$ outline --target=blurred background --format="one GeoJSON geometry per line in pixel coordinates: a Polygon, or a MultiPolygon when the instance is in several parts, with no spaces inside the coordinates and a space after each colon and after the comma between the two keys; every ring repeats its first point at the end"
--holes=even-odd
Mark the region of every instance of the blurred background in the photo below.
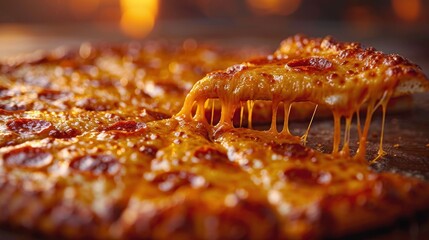
{"type": "Polygon", "coordinates": [[[148,39],[169,39],[180,40],[190,38],[201,40],[219,42],[230,46],[241,45],[265,45],[274,49],[283,38],[296,33],[302,33],[312,36],[319,36],[331,35],[340,40],[347,41],[359,41],[390,53],[395,52],[403,55],[422,66],[425,71],[429,73],[429,1],[423,0],[301,0],[36,0],[16,0],[12,1],[0,1],[0,58],[41,49],[50,49],[60,46],[74,46],[86,41],[114,43],[148,39]]]}

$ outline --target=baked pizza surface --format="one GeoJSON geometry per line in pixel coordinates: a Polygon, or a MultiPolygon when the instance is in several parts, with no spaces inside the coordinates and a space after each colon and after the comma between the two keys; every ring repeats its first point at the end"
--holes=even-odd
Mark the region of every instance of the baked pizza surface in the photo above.
{"type": "MultiPolygon", "coordinates": [[[[379,173],[369,168],[368,163],[349,154],[321,152],[306,146],[300,138],[288,133],[272,130],[265,131],[232,126],[232,114],[225,114],[226,109],[236,107],[234,102],[222,103],[221,120],[215,125],[205,116],[212,111],[209,103],[198,103],[196,109],[190,104],[183,107],[181,114],[171,117],[182,103],[185,94],[176,95],[165,88],[161,91],[155,86],[162,85],[162,71],[158,70],[151,80],[140,82],[135,75],[128,77],[124,88],[120,76],[133,73],[130,69],[120,73],[112,73],[120,68],[95,66],[104,78],[90,78],[54,76],[55,72],[67,72],[62,61],[53,60],[2,67],[3,103],[0,113],[0,222],[2,226],[14,229],[23,229],[46,236],[58,236],[70,238],[127,239],[143,238],[208,239],[275,238],[312,239],[343,236],[388,225],[403,217],[409,217],[429,207],[429,182],[393,173],[379,173]],[[77,104],[83,99],[89,99],[89,108],[77,104]],[[36,74],[29,83],[24,79],[27,74],[36,74]],[[109,84],[90,84],[108,79],[109,84]]],[[[170,56],[167,61],[197,62],[205,66],[196,55],[179,55],[170,56]]],[[[415,70],[417,74],[405,72],[404,76],[418,76],[417,84],[426,84],[420,70],[412,64],[397,63],[415,70]]],[[[183,88],[187,81],[197,81],[184,72],[184,76],[177,77],[175,84],[183,88]]],[[[258,85],[250,84],[239,90],[243,92],[255,91],[258,85]]],[[[152,61],[155,56],[143,51],[140,57],[152,61]]],[[[83,63],[77,62],[71,71],[80,73],[83,63]]],[[[225,99],[236,96],[233,91],[217,96],[225,99]]],[[[126,58],[123,52],[115,52],[115,61],[126,58]]],[[[403,83],[410,81],[401,77],[396,82],[403,83]]],[[[398,88],[391,85],[393,96],[398,88]]],[[[92,49],[89,55],[102,50],[92,49]]]]}
{"type": "Polygon", "coordinates": [[[51,52],[31,55],[23,59],[12,59],[11,63],[5,63],[1,65],[0,86],[0,108],[8,111],[33,110],[61,111],[74,109],[92,111],[102,111],[142,107],[154,109],[167,114],[175,114],[182,107],[184,98],[195,82],[209,72],[222,69],[249,58],[262,55],[265,50],[245,48],[234,51],[230,51],[208,44],[199,44],[193,40],[186,40],[183,44],[158,41],[160,42],[133,43],[120,46],[94,46],[90,44],[82,44],[78,50],[69,50],[61,48],[51,52]]]}

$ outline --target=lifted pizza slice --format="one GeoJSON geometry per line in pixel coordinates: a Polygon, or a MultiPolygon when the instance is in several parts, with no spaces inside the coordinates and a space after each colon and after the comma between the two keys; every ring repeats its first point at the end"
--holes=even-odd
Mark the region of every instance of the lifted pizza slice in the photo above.
{"type": "MultiPolygon", "coordinates": [[[[249,124],[251,119],[253,105],[255,100],[264,100],[272,102],[272,120],[271,131],[277,131],[277,107],[282,102],[284,106],[284,126],[281,133],[290,135],[288,124],[291,103],[310,102],[330,110],[334,117],[334,136],[333,153],[349,154],[350,125],[354,114],[358,115],[358,133],[360,137],[360,144],[356,157],[362,160],[365,156],[365,145],[372,116],[375,110],[381,106],[383,111],[383,120],[386,112],[387,104],[392,97],[398,97],[428,90],[429,82],[419,67],[398,55],[390,54],[385,54],[372,48],[364,48],[358,43],[338,43],[330,37],[323,38],[309,38],[298,35],[284,40],[279,49],[272,55],[259,59],[233,66],[223,71],[212,72],[195,84],[187,98],[181,111],[178,115],[189,119],[193,117],[200,120],[205,120],[204,110],[208,100],[218,99],[222,107],[220,120],[218,126],[233,126],[232,119],[237,108],[243,108],[243,103],[247,103],[249,111],[249,124]],[[341,129],[341,118],[345,118],[344,143],[340,151],[341,129]],[[366,119],[360,124],[359,112],[362,107],[366,107],[366,119]],[[197,112],[193,115],[192,106],[197,105],[197,112]]],[[[381,143],[379,154],[383,154],[381,143]]]]}

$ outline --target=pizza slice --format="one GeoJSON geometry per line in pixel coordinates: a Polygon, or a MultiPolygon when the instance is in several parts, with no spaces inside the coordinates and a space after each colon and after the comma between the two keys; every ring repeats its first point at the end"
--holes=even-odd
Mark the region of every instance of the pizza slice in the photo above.
{"type": "MultiPolygon", "coordinates": [[[[242,108],[247,102],[249,121],[251,125],[253,104],[255,100],[264,100],[272,102],[272,112],[271,131],[277,132],[277,110],[280,103],[284,104],[284,125],[282,133],[290,135],[288,125],[291,103],[311,102],[331,111],[334,117],[334,134],[333,153],[349,155],[350,124],[354,115],[358,115],[358,133],[361,139],[356,157],[361,159],[365,158],[365,147],[372,115],[377,108],[381,106],[384,118],[388,102],[393,97],[398,97],[429,90],[429,82],[424,74],[418,66],[399,56],[392,54],[388,55],[371,48],[363,48],[359,43],[338,43],[330,37],[322,38],[308,38],[298,35],[284,41],[275,53],[266,57],[233,66],[224,71],[212,72],[195,84],[193,88],[188,95],[181,111],[177,114],[188,119],[194,116],[197,120],[207,120],[204,114],[207,100],[218,99],[222,107],[218,126],[233,126],[233,116],[238,108],[242,108]],[[345,118],[344,143],[340,151],[341,125],[341,118],[345,118]],[[360,108],[366,106],[366,118],[361,127],[359,115],[360,108]],[[196,114],[192,110],[194,103],[197,107],[196,114]]],[[[379,154],[383,154],[381,143],[379,154]]],[[[243,114],[241,109],[241,119],[243,114]]]]}

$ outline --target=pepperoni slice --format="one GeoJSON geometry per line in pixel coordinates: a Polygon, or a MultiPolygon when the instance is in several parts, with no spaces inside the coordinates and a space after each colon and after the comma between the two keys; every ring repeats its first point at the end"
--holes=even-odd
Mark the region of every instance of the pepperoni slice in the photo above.
{"type": "Polygon", "coordinates": [[[184,171],[173,171],[171,172],[166,172],[159,175],[154,178],[152,182],[158,185],[158,187],[161,191],[168,192],[172,192],[182,187],[189,186],[197,187],[201,187],[205,185],[205,181],[202,177],[192,173],[184,171]]]}
{"type": "Polygon", "coordinates": [[[203,163],[209,164],[211,168],[212,167],[223,165],[229,168],[233,167],[237,167],[236,166],[233,162],[229,161],[228,157],[227,157],[226,153],[222,152],[217,149],[208,146],[204,146],[202,147],[201,147],[195,151],[194,155],[197,159],[205,161],[203,163]]]}
{"type": "Polygon", "coordinates": [[[0,98],[8,96],[8,90],[9,92],[8,88],[1,86],[0,87],[0,98]]]}
{"type": "Polygon", "coordinates": [[[96,175],[104,175],[102,174],[113,175],[120,171],[120,164],[116,158],[110,155],[85,155],[87,156],[77,157],[71,162],[70,167],[75,170],[85,172],[89,172],[96,175]]]}
{"type": "Polygon", "coordinates": [[[277,154],[298,159],[305,159],[313,155],[313,150],[309,148],[307,148],[299,144],[293,143],[276,143],[274,142],[270,144],[272,151],[277,154]]]}
{"type": "Polygon", "coordinates": [[[78,107],[84,109],[88,111],[102,111],[111,110],[113,107],[114,109],[114,104],[108,104],[110,103],[100,101],[94,98],[87,98],[79,100],[76,103],[76,107],[78,107]]]}
{"type": "Polygon", "coordinates": [[[67,93],[59,91],[47,89],[45,89],[38,93],[38,98],[42,100],[54,101],[59,99],[67,97],[68,95],[67,93]]]}
{"type": "Polygon", "coordinates": [[[16,166],[30,168],[41,168],[46,166],[51,163],[53,158],[52,155],[42,148],[35,148],[27,146],[22,148],[14,149],[4,154],[3,158],[4,160],[4,165],[12,167],[16,166]]]}
{"type": "Polygon", "coordinates": [[[6,124],[8,129],[14,132],[21,134],[40,134],[43,132],[49,131],[49,130],[53,129],[53,127],[51,123],[47,121],[38,119],[34,119],[18,118],[19,119],[14,119],[7,122],[6,124]]]}
{"type": "Polygon", "coordinates": [[[328,172],[315,172],[310,170],[306,168],[291,168],[284,171],[284,176],[287,181],[295,182],[295,183],[311,185],[318,184],[327,184],[331,182],[331,174],[328,172]]]}
{"type": "Polygon", "coordinates": [[[70,138],[75,137],[80,134],[82,133],[77,129],[70,127],[68,127],[62,130],[58,130],[56,129],[54,130],[49,132],[49,135],[55,138],[70,138]]]}
{"type": "Polygon", "coordinates": [[[0,109],[8,111],[17,111],[28,110],[32,108],[33,104],[25,102],[24,102],[7,101],[3,102],[0,102],[0,109]]]}
{"type": "Polygon", "coordinates": [[[129,121],[119,121],[121,122],[117,122],[112,125],[108,126],[105,130],[109,131],[114,130],[130,132],[133,132],[146,127],[146,124],[141,122],[129,121]]]}
{"type": "Polygon", "coordinates": [[[171,117],[170,115],[160,112],[153,111],[146,109],[145,110],[144,108],[143,113],[145,116],[146,114],[151,116],[157,120],[161,120],[166,119],[171,117]]]}
{"type": "Polygon", "coordinates": [[[320,57],[312,57],[308,58],[305,58],[293,60],[292,60],[286,65],[296,70],[301,71],[319,71],[326,70],[332,68],[333,64],[332,62],[331,62],[327,59],[320,57]]]}

